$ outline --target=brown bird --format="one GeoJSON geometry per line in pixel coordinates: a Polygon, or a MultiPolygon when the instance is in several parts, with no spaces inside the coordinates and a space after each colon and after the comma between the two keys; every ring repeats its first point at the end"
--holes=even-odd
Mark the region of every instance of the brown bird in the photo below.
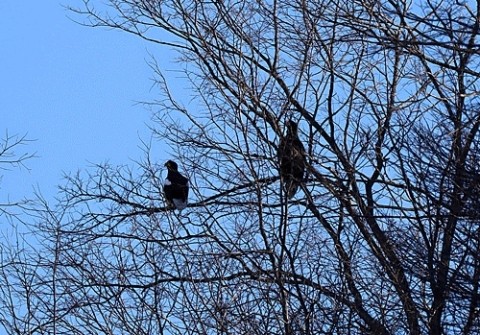
{"type": "Polygon", "coordinates": [[[306,156],[304,147],[298,136],[298,124],[290,119],[286,124],[287,132],[286,136],[281,139],[278,149],[278,156],[280,168],[280,173],[281,181],[289,199],[290,199],[294,196],[303,180],[305,169],[305,165],[306,156]]]}

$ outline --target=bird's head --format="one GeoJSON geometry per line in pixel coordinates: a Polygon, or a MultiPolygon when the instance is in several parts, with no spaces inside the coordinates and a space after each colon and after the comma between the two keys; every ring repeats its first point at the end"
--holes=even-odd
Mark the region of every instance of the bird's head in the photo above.
{"type": "Polygon", "coordinates": [[[296,133],[298,128],[298,124],[295,122],[291,120],[289,120],[286,122],[286,126],[289,131],[293,133],[296,133]]]}
{"type": "Polygon", "coordinates": [[[168,170],[175,171],[179,170],[178,169],[178,167],[177,163],[171,160],[169,160],[165,163],[165,167],[166,166],[168,170]]]}

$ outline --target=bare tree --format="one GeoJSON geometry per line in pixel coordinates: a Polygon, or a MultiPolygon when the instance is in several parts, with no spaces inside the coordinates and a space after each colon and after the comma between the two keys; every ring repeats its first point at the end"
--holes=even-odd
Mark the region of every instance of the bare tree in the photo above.
{"type": "Polygon", "coordinates": [[[180,213],[165,209],[162,193],[163,162],[154,162],[147,153],[145,160],[133,168],[99,165],[97,171],[71,176],[63,189],[57,215],[44,216],[38,221],[49,251],[50,291],[55,293],[54,331],[92,334],[475,334],[479,332],[480,242],[478,204],[480,175],[478,171],[480,114],[478,101],[480,2],[444,0],[427,1],[252,1],[110,0],[106,8],[85,0],[84,6],[73,10],[87,18],[87,25],[113,27],[176,50],[191,88],[195,108],[171,90],[161,70],[156,67],[160,97],[155,106],[154,133],[173,148],[175,159],[190,178],[192,195],[189,207],[180,213]],[[306,176],[291,200],[280,185],[278,150],[288,119],[297,122],[306,153],[306,176]]]}
{"type": "MultiPolygon", "coordinates": [[[[26,168],[25,161],[35,156],[27,152],[19,153],[15,151],[30,141],[26,135],[21,136],[17,135],[10,135],[7,131],[2,139],[0,139],[0,171],[4,171],[13,168],[26,168]]],[[[12,214],[11,209],[27,203],[25,199],[17,200],[6,199],[5,203],[0,200],[0,218],[3,214],[8,216],[12,214]]],[[[0,183],[3,176],[0,173],[0,183]]]]}
{"type": "MultiPolygon", "coordinates": [[[[28,282],[35,266],[31,267],[32,263],[28,264],[22,261],[29,257],[24,252],[25,250],[22,237],[17,228],[16,222],[20,220],[20,213],[30,203],[26,196],[20,199],[13,199],[5,192],[3,192],[4,197],[0,201],[0,220],[1,228],[0,232],[1,236],[0,247],[0,306],[0,325],[9,330],[14,330],[24,326],[28,321],[19,317],[17,313],[20,308],[16,303],[21,300],[20,297],[25,286],[28,282]],[[16,281],[20,272],[24,281],[16,281]]],[[[30,142],[26,135],[12,135],[5,131],[5,135],[0,140],[0,171],[4,172],[13,169],[27,168],[24,162],[32,158],[36,155],[18,149],[30,142]]],[[[3,176],[3,173],[0,176],[0,182],[3,176]]],[[[31,290],[35,287],[29,287],[31,290]]],[[[11,331],[12,334],[17,332],[11,331]]]]}

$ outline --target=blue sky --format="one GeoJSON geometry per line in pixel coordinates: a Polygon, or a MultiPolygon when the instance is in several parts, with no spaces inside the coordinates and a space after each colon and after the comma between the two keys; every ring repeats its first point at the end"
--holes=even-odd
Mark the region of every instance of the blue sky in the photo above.
{"type": "MultiPolygon", "coordinates": [[[[0,184],[0,203],[7,197],[14,199],[31,194],[34,186],[39,188],[48,199],[54,196],[56,185],[61,184],[63,174],[107,161],[113,164],[132,164],[132,159],[141,158],[140,139],[149,139],[150,132],[147,127],[152,113],[136,101],[149,101],[156,97],[152,84],[153,73],[147,64],[150,54],[158,53],[158,47],[126,33],[99,28],[90,28],[82,26],[69,19],[73,15],[61,6],[81,2],[69,0],[63,2],[2,0],[0,4],[0,132],[2,138],[4,133],[26,135],[35,141],[19,149],[18,153],[35,152],[37,156],[26,163],[29,169],[0,171],[3,178],[0,184]]],[[[175,65],[165,58],[159,64],[167,68],[175,65]]],[[[168,157],[166,152],[159,155],[162,159],[168,157]]],[[[165,49],[161,53],[165,57],[165,49]]]]}

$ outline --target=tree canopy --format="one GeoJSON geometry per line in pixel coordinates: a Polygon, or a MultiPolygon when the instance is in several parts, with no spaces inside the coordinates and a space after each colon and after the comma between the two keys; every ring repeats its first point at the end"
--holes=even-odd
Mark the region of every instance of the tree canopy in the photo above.
{"type": "Polygon", "coordinates": [[[135,334],[477,334],[480,330],[479,282],[480,278],[479,133],[480,1],[300,0],[281,1],[107,0],[107,5],[85,0],[72,9],[86,25],[116,28],[178,52],[178,61],[190,86],[190,101],[171,88],[160,67],[155,67],[159,97],[154,103],[153,131],[157,139],[172,146],[172,157],[190,179],[189,207],[179,213],[166,208],[162,191],[165,162],[153,162],[148,152],[135,169],[99,164],[97,169],[69,176],[55,207],[44,203],[35,208],[36,230],[44,248],[30,254],[2,253],[0,323],[12,333],[135,334]],[[305,176],[296,194],[290,200],[281,185],[277,152],[288,120],[298,122],[298,135],[306,150],[305,176]],[[11,296],[25,304],[17,310],[11,296]]]}

